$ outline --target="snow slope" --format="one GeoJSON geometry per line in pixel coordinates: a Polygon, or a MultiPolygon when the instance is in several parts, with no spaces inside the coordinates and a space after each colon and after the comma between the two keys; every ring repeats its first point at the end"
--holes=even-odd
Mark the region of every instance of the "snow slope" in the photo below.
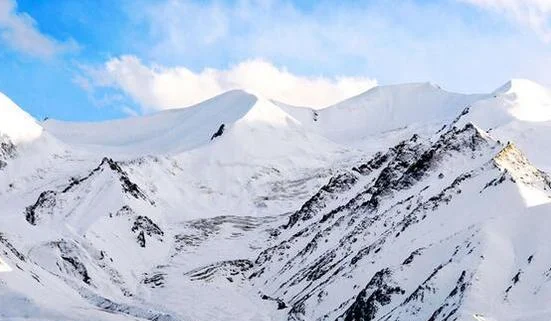
{"type": "Polygon", "coordinates": [[[233,90],[192,107],[162,112],[151,115],[107,122],[82,124],[49,120],[44,123],[45,130],[69,146],[73,152],[74,164],[83,172],[96,166],[104,156],[126,161],[140,160],[132,164],[133,171],[147,185],[163,198],[162,202],[170,209],[187,208],[187,218],[234,214],[245,215],[269,214],[272,210],[281,213],[291,210],[306,198],[311,188],[321,185],[323,179],[329,175],[332,164],[347,161],[351,156],[347,149],[304,127],[294,118],[267,99],[239,90],[233,90]],[[222,125],[224,129],[222,135],[212,138],[222,125]]]}
{"type": "Polygon", "coordinates": [[[174,152],[195,148],[207,143],[222,123],[234,123],[252,109],[257,101],[256,97],[243,91],[231,91],[211,99],[197,106],[181,109],[162,112],[146,116],[96,123],[75,123],[49,120],[44,123],[45,129],[61,140],[76,145],[83,145],[88,149],[97,146],[102,153],[105,149],[109,152],[127,152],[141,154],[147,153],[152,154],[174,152]]]}
{"type": "Polygon", "coordinates": [[[240,149],[249,153],[253,152],[259,155],[263,152],[270,158],[279,151],[283,155],[288,155],[288,151],[277,148],[267,148],[261,144],[268,136],[277,135],[279,139],[271,139],[272,143],[276,142],[285,148],[303,148],[314,150],[311,146],[316,145],[324,154],[331,145],[326,139],[313,135],[302,129],[298,121],[269,101],[241,90],[233,90],[191,107],[161,112],[151,115],[98,123],[74,123],[49,120],[44,123],[45,129],[60,140],[72,145],[101,153],[118,155],[125,153],[133,156],[140,155],[176,154],[205,146],[211,142],[213,136],[223,123],[235,142],[227,149],[240,149]],[[249,146],[252,136],[258,141],[254,146],[249,146]]]}

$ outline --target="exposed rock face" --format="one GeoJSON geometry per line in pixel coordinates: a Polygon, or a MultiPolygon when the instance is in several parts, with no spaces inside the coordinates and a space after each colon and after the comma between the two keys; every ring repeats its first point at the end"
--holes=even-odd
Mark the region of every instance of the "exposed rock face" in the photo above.
{"type": "Polygon", "coordinates": [[[53,191],[45,191],[40,194],[36,202],[26,208],[25,219],[32,225],[36,225],[38,222],[40,217],[45,214],[53,215],[53,210],[56,205],[56,198],[57,192],[53,191]]]}
{"type": "Polygon", "coordinates": [[[15,157],[16,153],[16,148],[9,138],[0,134],[0,170],[6,166],[9,159],[15,157]]]}
{"type": "Polygon", "coordinates": [[[145,235],[143,230],[142,230],[138,233],[137,240],[137,241],[140,247],[145,248],[146,244],[145,235]]]}
{"type": "MultiPolygon", "coordinates": [[[[49,190],[41,192],[37,200],[34,204],[27,206],[25,212],[25,219],[32,225],[36,225],[42,217],[49,215],[50,216],[61,207],[63,207],[64,201],[71,194],[79,194],[78,187],[93,180],[101,174],[106,172],[119,181],[123,193],[128,195],[135,199],[145,201],[154,206],[155,202],[147,197],[141,188],[135,183],[131,181],[128,175],[121,167],[118,163],[109,158],[103,158],[100,164],[85,176],[81,178],[73,177],[69,180],[69,184],[59,190],[49,190]]],[[[125,207],[122,208],[117,214],[123,214],[125,207]]]]}
{"type": "Polygon", "coordinates": [[[137,216],[135,219],[131,229],[133,232],[138,234],[137,237],[138,244],[142,247],[146,247],[146,240],[145,236],[158,238],[157,239],[162,242],[164,233],[158,225],[154,223],[151,219],[146,216],[137,216]]]}
{"type": "Polygon", "coordinates": [[[234,282],[237,278],[244,279],[244,273],[251,269],[253,265],[251,261],[244,259],[239,260],[233,260],[220,262],[188,272],[185,274],[195,281],[199,280],[206,281],[211,281],[217,278],[226,278],[230,282],[234,282]]]}
{"type": "Polygon", "coordinates": [[[224,134],[225,124],[221,124],[217,131],[212,135],[211,140],[212,140],[218,137],[222,136],[223,132],[224,134]]]}
{"type": "Polygon", "coordinates": [[[384,269],[377,272],[363,290],[359,292],[353,304],[348,308],[343,316],[345,321],[366,321],[374,319],[380,307],[390,304],[392,301],[392,295],[396,293],[400,294],[404,294],[404,290],[397,286],[392,286],[391,271],[388,269],[384,269]]]}

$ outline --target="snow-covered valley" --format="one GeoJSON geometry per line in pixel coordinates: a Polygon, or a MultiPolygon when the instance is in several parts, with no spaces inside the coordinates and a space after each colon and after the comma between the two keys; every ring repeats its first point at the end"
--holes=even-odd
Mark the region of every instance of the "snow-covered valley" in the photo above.
{"type": "Polygon", "coordinates": [[[233,90],[192,107],[170,110],[150,115],[97,123],[78,123],[36,120],[0,93],[0,320],[67,320],[432,320],[551,320],[551,250],[548,233],[551,228],[551,179],[546,172],[551,168],[551,91],[529,80],[513,80],[490,93],[468,95],[448,92],[430,83],[381,86],[322,110],[291,106],[240,90],[233,90]]]}

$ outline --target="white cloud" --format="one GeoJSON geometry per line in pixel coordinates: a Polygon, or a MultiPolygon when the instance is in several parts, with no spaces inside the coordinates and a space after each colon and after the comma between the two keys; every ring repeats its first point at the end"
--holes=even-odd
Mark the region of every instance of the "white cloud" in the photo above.
{"type": "Polygon", "coordinates": [[[134,56],[123,56],[111,59],[99,68],[84,68],[87,79],[79,77],[74,80],[90,91],[90,86],[97,87],[115,88],[127,94],[147,112],[152,110],[183,107],[195,104],[231,89],[247,89],[266,97],[290,104],[317,107],[323,107],[360,93],[376,85],[376,80],[360,77],[308,77],[295,75],[285,69],[277,67],[266,61],[257,59],[244,61],[225,70],[207,68],[200,72],[194,72],[184,67],[166,67],[158,65],[145,66],[141,60],[134,56]]]}
{"type": "Polygon", "coordinates": [[[532,29],[547,42],[551,41],[551,0],[462,0],[462,1],[479,7],[497,12],[505,15],[509,18],[520,24],[531,28],[532,29]]]}
{"type": "Polygon", "coordinates": [[[43,58],[51,58],[57,54],[69,51],[76,50],[79,46],[72,40],[61,43],[41,33],[37,28],[35,20],[32,17],[25,13],[18,12],[15,0],[0,0],[0,40],[16,51],[22,52],[32,56],[43,58]]]}

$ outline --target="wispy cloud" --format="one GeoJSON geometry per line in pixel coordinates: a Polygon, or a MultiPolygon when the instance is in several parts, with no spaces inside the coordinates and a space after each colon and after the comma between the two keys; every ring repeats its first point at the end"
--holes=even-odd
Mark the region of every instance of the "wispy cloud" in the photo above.
{"type": "Polygon", "coordinates": [[[491,10],[497,13],[503,14],[512,20],[520,24],[528,27],[535,31],[544,41],[549,42],[551,41],[551,0],[460,0],[462,1],[480,7],[484,9],[491,10]]]}
{"type": "Polygon", "coordinates": [[[231,89],[247,89],[266,97],[291,104],[318,107],[326,106],[362,92],[376,85],[376,80],[360,77],[308,77],[295,75],[284,68],[279,68],[266,61],[257,59],[245,61],[225,69],[218,69],[208,68],[198,72],[194,72],[183,66],[169,67],[157,65],[146,65],[138,58],[134,56],[122,56],[111,59],[101,66],[93,67],[84,67],[83,74],[74,80],[85,89],[89,91],[95,88],[115,88],[125,93],[141,106],[144,112],[161,109],[183,107],[194,104],[231,89]]]}
{"type": "Polygon", "coordinates": [[[61,42],[47,36],[40,32],[35,21],[32,17],[25,13],[17,11],[17,4],[15,0],[0,0],[0,40],[10,47],[14,50],[36,57],[43,58],[51,58],[56,55],[62,53],[76,50],[79,45],[73,40],[69,40],[61,42]]]}

